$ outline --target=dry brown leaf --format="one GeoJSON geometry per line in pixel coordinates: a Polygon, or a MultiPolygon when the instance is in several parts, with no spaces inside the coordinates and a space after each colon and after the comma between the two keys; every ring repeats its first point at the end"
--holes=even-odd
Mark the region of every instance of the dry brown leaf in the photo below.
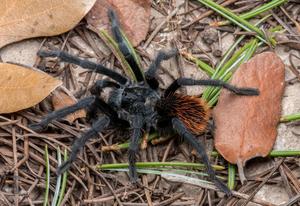
{"type": "Polygon", "coordinates": [[[35,105],[41,101],[46,97],[57,87],[62,84],[62,82],[50,76],[43,72],[36,70],[31,69],[17,65],[5,63],[0,63],[0,113],[10,113],[18,111],[35,105]]]}
{"type": "MultiPolygon", "coordinates": [[[[52,101],[52,105],[53,103],[54,110],[58,110],[65,107],[70,106],[76,103],[77,102],[76,99],[73,98],[64,92],[59,90],[53,92],[52,101]]],[[[73,123],[76,119],[86,117],[86,113],[85,110],[81,109],[71,114],[67,115],[64,119],[70,123],[73,123]]]]}
{"type": "Polygon", "coordinates": [[[264,52],[254,57],[248,62],[240,66],[240,67],[234,75],[232,79],[231,84],[241,87],[251,87],[258,88],[260,92],[260,96],[238,96],[224,90],[221,93],[218,103],[213,112],[214,118],[216,124],[215,139],[215,144],[216,148],[226,160],[233,164],[244,165],[248,159],[260,156],[264,157],[270,152],[276,139],[277,133],[277,125],[280,119],[281,107],[281,102],[284,89],[284,65],[281,59],[273,52],[264,52]]]}
{"type": "Polygon", "coordinates": [[[150,18],[151,4],[151,0],[97,0],[94,6],[91,10],[86,17],[87,22],[92,26],[98,29],[104,29],[110,31],[110,25],[109,20],[107,14],[107,8],[113,8],[117,12],[122,28],[126,35],[129,39],[133,46],[137,46],[139,43],[145,39],[149,29],[150,18]]]}
{"type": "Polygon", "coordinates": [[[75,26],[86,14],[92,7],[97,0],[51,0],[53,1],[45,0],[31,0],[27,1],[13,0],[6,0],[0,4],[0,48],[10,43],[33,37],[44,36],[51,36],[63,33],[69,30],[75,26]]]}

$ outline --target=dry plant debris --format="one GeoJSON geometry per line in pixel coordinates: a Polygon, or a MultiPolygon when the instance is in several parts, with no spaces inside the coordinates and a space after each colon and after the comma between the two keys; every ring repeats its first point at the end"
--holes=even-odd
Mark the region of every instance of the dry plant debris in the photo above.
{"type": "Polygon", "coordinates": [[[10,0],[6,0],[0,4],[0,48],[10,43],[33,37],[46,36],[52,36],[61,34],[71,29],[78,24],[80,20],[84,17],[94,4],[96,0],[51,0],[53,1],[45,0],[32,0],[28,1],[10,0]]]}
{"type": "Polygon", "coordinates": [[[0,63],[0,91],[1,95],[0,100],[0,113],[10,113],[14,112],[31,107],[39,103],[51,93],[57,87],[63,83],[43,72],[20,66],[12,64],[4,63],[0,63]]]}
{"type": "Polygon", "coordinates": [[[111,31],[109,22],[107,14],[107,9],[112,8],[116,11],[120,20],[121,26],[123,28],[126,35],[134,46],[140,45],[141,41],[145,40],[146,36],[148,33],[150,20],[151,2],[150,0],[97,0],[94,6],[88,14],[87,13],[86,19],[89,24],[99,30],[104,29],[107,31],[111,31]]]}
{"type": "Polygon", "coordinates": [[[246,63],[242,64],[232,77],[231,84],[246,87],[254,87],[259,89],[260,95],[255,97],[239,98],[223,90],[220,95],[218,103],[214,110],[213,114],[216,126],[215,137],[215,147],[229,163],[244,165],[248,159],[261,156],[264,157],[269,154],[275,142],[277,134],[277,127],[281,113],[281,104],[284,88],[285,67],[281,59],[274,52],[265,52],[255,56],[251,60],[246,63]]]}
{"type": "MultiPolygon", "coordinates": [[[[75,98],[71,96],[65,92],[61,90],[55,90],[53,93],[51,100],[52,100],[52,104],[54,108],[54,110],[58,110],[65,107],[75,104],[77,102],[76,98],[75,98]]],[[[64,119],[70,123],[70,124],[74,122],[77,119],[86,117],[86,113],[85,110],[82,109],[75,112],[66,116],[64,119]]]]}

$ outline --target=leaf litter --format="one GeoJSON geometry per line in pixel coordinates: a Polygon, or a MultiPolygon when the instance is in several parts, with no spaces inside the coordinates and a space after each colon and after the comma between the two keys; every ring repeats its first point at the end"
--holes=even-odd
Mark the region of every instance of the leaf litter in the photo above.
{"type": "Polygon", "coordinates": [[[94,6],[88,14],[87,13],[86,19],[89,24],[94,27],[98,30],[104,30],[111,32],[109,20],[107,14],[108,8],[113,8],[117,12],[122,28],[127,36],[131,42],[133,46],[140,45],[141,41],[145,40],[146,36],[148,33],[150,20],[151,2],[150,0],[126,0],[128,1],[120,0],[97,0],[94,6]]]}
{"type": "Polygon", "coordinates": [[[14,112],[31,107],[39,103],[45,98],[57,87],[63,83],[61,81],[54,78],[43,72],[36,70],[24,67],[17,65],[5,63],[0,63],[0,91],[1,95],[0,100],[0,114],[6,113],[10,113],[14,112]]]}
{"type": "MultiPolygon", "coordinates": [[[[75,202],[113,205],[119,198],[125,206],[134,203],[141,205],[162,204],[166,205],[172,202],[176,205],[206,205],[222,201],[222,196],[217,193],[199,188],[199,195],[191,196],[196,191],[190,191],[185,188],[183,197],[180,191],[180,185],[148,175],[143,177],[143,184],[155,189],[149,194],[142,188],[128,188],[128,178],[121,173],[100,173],[85,165],[94,165],[98,163],[127,162],[121,157],[126,156],[118,152],[105,154],[99,153],[100,146],[124,141],[112,131],[90,142],[80,156],[83,161],[77,161],[68,179],[68,191],[65,197],[68,205],[75,202]],[[105,178],[110,182],[109,186],[104,186],[105,178]],[[91,188],[88,193],[87,188],[91,188]]],[[[18,156],[19,152],[24,152],[22,134],[30,135],[30,141],[29,160],[17,167],[19,179],[15,179],[9,174],[2,179],[6,188],[11,188],[15,185],[20,185],[30,193],[28,200],[20,194],[19,199],[15,197],[17,193],[4,194],[3,204],[30,204],[31,201],[39,205],[42,198],[44,178],[37,178],[34,173],[43,177],[45,168],[43,159],[44,145],[48,143],[50,158],[51,170],[53,175],[57,166],[56,161],[53,157],[56,153],[57,145],[63,146],[72,144],[74,138],[78,137],[83,130],[87,129],[90,125],[77,119],[72,125],[61,122],[54,122],[46,133],[36,134],[30,132],[26,127],[28,121],[39,121],[39,113],[47,111],[45,108],[47,101],[44,101],[37,107],[10,115],[0,116],[1,121],[6,125],[0,125],[0,140],[2,145],[12,148],[11,137],[18,137],[17,148],[18,153],[13,155],[18,156]],[[34,183],[29,183],[23,178],[30,178],[34,183]],[[30,186],[34,189],[35,185],[39,187],[30,191],[30,186]],[[19,119],[16,123],[15,117],[19,119]]],[[[202,50],[198,46],[199,39],[197,34],[201,33],[201,24],[195,23],[186,30],[178,27],[196,19],[204,12],[209,10],[194,2],[189,2],[167,21],[164,27],[159,29],[155,37],[151,41],[149,48],[162,48],[168,40],[167,34],[176,32],[175,43],[181,47],[188,48],[190,52],[201,58],[206,57],[211,58],[209,49],[202,50]]],[[[142,161],[173,161],[177,159],[181,161],[192,161],[188,146],[184,144],[179,145],[173,141],[166,145],[147,146],[146,155],[142,161]]],[[[86,95],[85,91],[75,90],[69,86],[75,84],[92,85],[96,77],[84,71],[81,75],[86,77],[84,81],[78,80],[73,76],[72,69],[67,65],[61,75],[67,88],[78,98],[86,95]]],[[[155,12],[164,17],[167,16],[176,6],[171,2],[152,2],[151,18],[156,18],[155,12]]],[[[255,180],[241,187],[238,183],[237,191],[247,199],[253,188],[252,183],[256,184],[263,180],[264,176],[255,176],[255,180]]],[[[93,42],[86,38],[89,31],[80,25],[72,31],[72,35],[79,36],[90,44],[93,42]]],[[[69,52],[74,52],[80,56],[86,57],[84,51],[78,52],[64,36],[59,36],[69,52]]],[[[118,70],[119,65],[112,57],[103,55],[101,62],[118,70]]],[[[288,168],[293,170],[292,175],[286,169],[284,173],[292,177],[296,167],[294,159],[284,160],[288,168]]],[[[265,202],[265,195],[253,199],[263,205],[276,205],[272,199],[265,202]]],[[[242,9],[247,10],[247,3],[234,4],[235,0],[227,4],[234,9],[242,9]]],[[[143,62],[147,63],[148,55],[138,47],[138,52],[143,58],[143,62]]],[[[228,205],[240,199],[240,195],[230,199],[228,205]]],[[[216,16],[211,14],[204,21],[209,21],[216,16]]],[[[224,31],[219,30],[220,34],[219,38],[227,35],[224,31]]],[[[151,21],[151,30],[158,26],[151,21]]],[[[288,178],[288,184],[297,184],[294,180],[293,183],[288,178]]],[[[234,31],[233,27],[229,27],[228,32],[234,31]]],[[[270,181],[278,181],[273,176],[270,181]]],[[[200,162],[198,158],[193,157],[196,162],[200,162]]],[[[292,189],[292,195],[298,194],[292,189]]],[[[294,10],[286,9],[293,14],[294,10]]],[[[209,188],[202,184],[202,188],[209,188]]],[[[211,142],[208,138],[205,142],[211,142]]],[[[132,2],[123,1],[127,4],[132,2]]],[[[52,42],[50,37],[47,41],[52,42]]],[[[49,49],[54,48],[48,45],[49,49]]],[[[14,162],[12,157],[10,162],[14,162]]],[[[221,163],[219,158],[217,163],[221,163]]],[[[139,45],[143,46],[143,42],[139,45]]],[[[298,4],[288,3],[294,5],[298,4]]]]}
{"type": "Polygon", "coordinates": [[[25,39],[34,37],[59,35],[73,28],[86,14],[94,4],[96,0],[54,0],[50,1],[46,0],[34,0],[28,1],[10,0],[6,0],[1,3],[0,10],[1,11],[0,18],[0,48],[8,44],[25,39]]]}
{"type": "Polygon", "coordinates": [[[217,106],[214,109],[214,120],[216,125],[215,136],[215,146],[219,153],[228,161],[233,164],[238,164],[239,169],[244,166],[247,161],[255,157],[264,157],[268,155],[272,149],[277,136],[277,128],[281,115],[281,103],[284,89],[285,71],[285,67],[281,59],[274,52],[265,52],[255,56],[249,61],[241,65],[232,77],[231,84],[243,87],[249,87],[258,88],[260,92],[259,96],[253,97],[241,97],[233,95],[230,92],[223,90],[219,98],[217,106]]]}

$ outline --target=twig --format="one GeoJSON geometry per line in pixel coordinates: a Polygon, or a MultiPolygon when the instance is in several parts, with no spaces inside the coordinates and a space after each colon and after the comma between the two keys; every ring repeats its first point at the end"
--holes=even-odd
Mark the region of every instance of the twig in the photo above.
{"type": "Polygon", "coordinates": [[[164,21],[162,21],[150,35],[149,37],[143,46],[143,49],[146,49],[149,45],[153,39],[161,29],[164,25],[166,23],[178,12],[180,7],[181,7],[182,4],[176,8],[166,17],[164,21]]]}
{"type": "MultiPolygon", "coordinates": [[[[190,26],[194,24],[204,18],[209,16],[215,12],[212,10],[210,10],[202,14],[190,22],[186,24],[181,27],[183,29],[185,29],[190,26]]],[[[225,2],[219,5],[225,6],[224,7],[229,5],[239,0],[229,0],[225,2]]]]}
{"type": "Polygon", "coordinates": [[[277,164],[272,170],[270,173],[261,184],[257,187],[256,188],[246,200],[241,206],[246,206],[256,194],[266,183],[272,176],[274,172],[278,169],[283,162],[284,160],[284,158],[280,160],[277,164]]]}
{"type": "MultiPolygon", "coordinates": [[[[17,165],[18,160],[17,157],[18,156],[17,153],[18,152],[17,149],[16,132],[15,126],[13,126],[12,129],[12,141],[13,153],[13,157],[15,168],[17,165]]],[[[19,204],[19,184],[18,177],[19,177],[18,173],[18,169],[17,169],[15,170],[14,171],[14,191],[15,195],[14,202],[16,206],[20,205],[19,204]]]]}
{"type": "Polygon", "coordinates": [[[282,205],[279,206],[292,206],[293,204],[298,202],[299,200],[300,202],[300,194],[297,195],[289,200],[288,202],[282,205]]]}
{"type": "MultiPolygon", "coordinates": [[[[170,181],[180,182],[198,186],[204,188],[216,191],[220,191],[221,192],[215,185],[211,184],[203,183],[203,182],[199,180],[194,178],[186,177],[183,178],[182,175],[177,175],[163,174],[162,177],[170,181]]],[[[271,203],[254,197],[255,198],[250,198],[253,200],[251,200],[252,202],[266,206],[273,206],[275,205],[271,203]]],[[[247,200],[250,196],[249,195],[234,191],[232,191],[233,196],[243,199],[247,200]]]]}

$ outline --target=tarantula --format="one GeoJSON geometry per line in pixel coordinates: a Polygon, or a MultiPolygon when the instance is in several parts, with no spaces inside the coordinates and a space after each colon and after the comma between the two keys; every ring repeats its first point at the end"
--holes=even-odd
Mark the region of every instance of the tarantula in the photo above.
{"type": "Polygon", "coordinates": [[[155,59],[150,65],[147,71],[143,75],[121,31],[117,17],[114,11],[109,10],[108,14],[112,27],[112,34],[117,43],[120,50],[131,67],[136,77],[136,82],[126,77],[99,64],[84,60],[61,51],[38,51],[39,57],[58,57],[62,61],[71,63],[107,76],[113,80],[97,80],[92,93],[93,95],[80,100],[74,105],[53,112],[46,116],[41,122],[31,125],[31,128],[35,130],[43,130],[52,120],[61,118],[80,109],[86,108],[95,113],[98,110],[104,114],[96,119],[89,130],[73,143],[69,159],[60,166],[57,170],[57,174],[61,174],[69,168],[79,152],[88,140],[110,126],[131,129],[131,135],[129,150],[128,149],[129,175],[130,179],[133,183],[137,182],[137,173],[135,165],[136,161],[136,156],[139,149],[139,140],[142,136],[143,132],[148,132],[152,129],[159,131],[174,131],[185,140],[194,147],[201,157],[206,167],[208,173],[211,179],[219,189],[228,195],[232,192],[217,178],[202,144],[198,142],[195,136],[205,131],[210,117],[210,110],[206,102],[202,99],[177,93],[174,92],[182,86],[205,85],[222,87],[238,95],[259,95],[258,90],[253,88],[239,88],[231,85],[219,80],[196,80],[188,78],[177,78],[161,95],[158,88],[159,84],[156,78],[156,73],[162,61],[167,60],[177,55],[178,51],[174,50],[167,52],[160,51],[155,59]],[[102,98],[101,100],[100,92],[107,87],[113,88],[106,103],[102,98]]]}

